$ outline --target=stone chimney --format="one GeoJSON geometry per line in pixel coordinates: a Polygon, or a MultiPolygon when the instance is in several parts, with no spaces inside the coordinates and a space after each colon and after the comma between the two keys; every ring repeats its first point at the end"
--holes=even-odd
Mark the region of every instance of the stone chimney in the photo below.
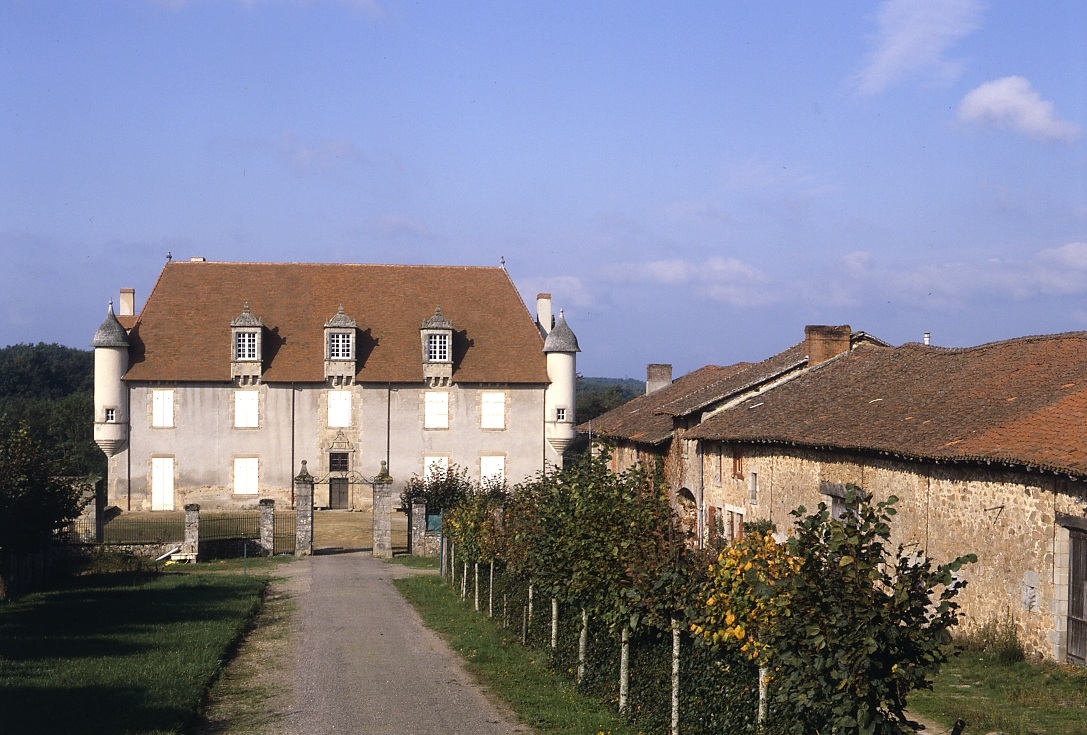
{"type": "Polygon", "coordinates": [[[646,395],[668,386],[672,383],[672,376],[673,368],[672,364],[647,364],[646,395]]]}
{"type": "Polygon", "coordinates": [[[849,325],[836,326],[814,325],[807,325],[805,329],[805,346],[808,358],[808,368],[849,351],[851,338],[851,329],[849,325]]]}
{"type": "Polygon", "coordinates": [[[537,323],[544,337],[549,334],[553,326],[553,319],[551,293],[538,293],[536,302],[537,308],[537,323]]]}
{"type": "Polygon", "coordinates": [[[134,311],[135,297],[134,288],[120,288],[120,294],[118,316],[134,316],[134,311]]]}

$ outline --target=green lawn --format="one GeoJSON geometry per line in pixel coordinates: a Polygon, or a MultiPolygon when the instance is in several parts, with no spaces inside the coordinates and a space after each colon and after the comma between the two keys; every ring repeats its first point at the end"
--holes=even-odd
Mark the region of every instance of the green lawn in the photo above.
{"type": "Polygon", "coordinates": [[[910,710],[950,726],[959,717],[968,723],[964,735],[978,735],[998,731],[1013,735],[1087,735],[1087,668],[1034,662],[1001,663],[995,655],[966,651],[957,655],[942,668],[931,692],[918,692],[910,696],[910,710]]]}
{"type": "Polygon", "coordinates": [[[521,719],[542,734],[603,733],[610,735],[629,735],[633,732],[617,715],[595,699],[579,693],[561,677],[550,672],[538,654],[522,646],[516,638],[498,628],[484,616],[470,610],[436,575],[414,575],[395,581],[397,588],[418,610],[425,624],[444,638],[465,660],[467,668],[489,689],[508,703],[521,719]]]}
{"type": "Polygon", "coordinates": [[[92,574],[71,579],[61,589],[31,594],[19,601],[0,605],[0,703],[5,735],[28,733],[181,733],[194,723],[207,690],[259,605],[267,578],[258,574],[240,575],[240,569],[204,575],[198,566],[183,573],[159,573],[132,570],[92,574]]]}

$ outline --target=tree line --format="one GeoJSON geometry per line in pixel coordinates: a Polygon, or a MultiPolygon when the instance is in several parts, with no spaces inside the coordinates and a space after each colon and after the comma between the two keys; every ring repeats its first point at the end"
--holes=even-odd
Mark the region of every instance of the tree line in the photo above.
{"type": "Polygon", "coordinates": [[[681,530],[658,472],[644,466],[613,474],[602,457],[586,452],[559,471],[550,471],[514,488],[475,485],[457,468],[414,482],[406,495],[442,506],[445,534],[453,541],[453,572],[459,575],[463,598],[473,588],[479,610],[480,565],[490,566],[489,596],[501,589],[503,610],[514,596],[525,608],[524,637],[529,640],[534,607],[537,621],[551,608],[550,656],[557,670],[570,672],[579,686],[592,688],[594,649],[607,670],[621,670],[641,654],[626,649],[640,641],[661,641],[672,654],[673,682],[685,671],[686,689],[674,684],[672,721],[658,711],[656,723],[646,720],[654,705],[636,698],[622,681],[603,695],[650,729],[678,728],[680,702],[686,709],[683,732],[757,732],[787,735],[834,732],[900,735],[918,729],[905,712],[909,692],[929,686],[942,661],[960,610],[955,599],[963,585],[954,572],[974,560],[971,554],[942,565],[890,542],[896,498],[876,503],[870,493],[852,486],[848,491],[847,512],[835,519],[824,503],[814,510],[795,509],[790,527],[779,532],[765,524],[749,524],[745,537],[732,545],[719,540],[702,550],[681,530]],[[702,668],[678,661],[681,649],[702,668]],[[591,643],[607,639],[623,642],[610,648],[591,643]],[[570,640],[574,653],[562,654],[564,635],[570,640]],[[618,662],[606,651],[623,650],[618,662]]]}
{"type": "Polygon", "coordinates": [[[41,446],[59,473],[71,477],[104,476],[106,471],[106,458],[93,440],[93,393],[94,359],[93,351],[76,349],[55,344],[21,344],[0,348],[0,439],[5,439],[24,427],[32,440],[41,446]]]}

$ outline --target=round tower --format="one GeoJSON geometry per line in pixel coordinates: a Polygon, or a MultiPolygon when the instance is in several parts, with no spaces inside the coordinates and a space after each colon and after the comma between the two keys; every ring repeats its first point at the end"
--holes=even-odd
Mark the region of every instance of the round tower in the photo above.
{"type": "Polygon", "coordinates": [[[545,438],[558,455],[558,464],[561,468],[563,453],[575,437],[575,418],[576,353],[580,351],[576,338],[560,310],[560,315],[545,339],[543,350],[546,356],[546,367],[550,383],[545,392],[545,438]]]}
{"type": "Polygon", "coordinates": [[[110,303],[106,317],[95,333],[92,343],[95,358],[94,379],[94,440],[107,456],[111,457],[123,447],[127,439],[129,415],[129,406],[127,388],[122,379],[127,370],[129,341],[127,333],[114,314],[112,301],[110,303]]]}

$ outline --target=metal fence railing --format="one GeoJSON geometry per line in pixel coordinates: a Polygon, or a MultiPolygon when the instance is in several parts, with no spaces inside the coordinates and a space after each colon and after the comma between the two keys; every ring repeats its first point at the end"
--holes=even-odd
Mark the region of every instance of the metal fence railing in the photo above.
{"type": "Polygon", "coordinates": [[[296,547],[296,511],[284,511],[274,513],[273,554],[294,554],[296,547]]]}
{"type": "MultiPolygon", "coordinates": [[[[70,543],[83,544],[123,545],[182,543],[185,537],[185,521],[183,513],[165,512],[123,514],[101,521],[101,539],[94,519],[82,518],[73,521],[57,533],[57,539],[70,543]]],[[[260,540],[260,511],[210,511],[199,515],[199,538],[201,543],[236,540],[260,540]]],[[[279,511],[274,513],[273,530],[273,554],[292,554],[295,550],[296,513],[292,511],[279,511]]]]}
{"type": "MultiPolygon", "coordinates": [[[[152,514],[124,514],[103,521],[101,543],[114,545],[180,542],[184,541],[184,513],[159,512],[152,514]]],[[[77,538],[93,538],[93,530],[91,535],[77,538]]]]}
{"type": "Polygon", "coordinates": [[[208,541],[234,539],[260,539],[260,511],[229,511],[227,512],[202,512],[199,517],[199,536],[201,541],[208,541]]]}

